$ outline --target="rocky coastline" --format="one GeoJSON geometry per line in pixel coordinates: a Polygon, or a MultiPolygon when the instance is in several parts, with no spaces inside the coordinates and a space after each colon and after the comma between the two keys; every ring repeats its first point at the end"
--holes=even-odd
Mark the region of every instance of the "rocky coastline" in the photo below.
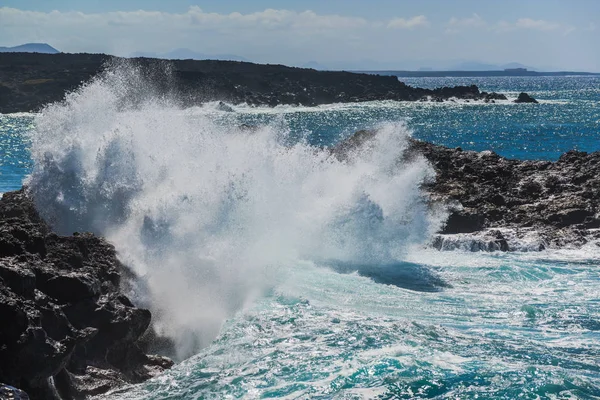
{"type": "MultiPolygon", "coordinates": [[[[25,390],[32,399],[81,399],[108,391],[125,384],[141,382],[162,372],[174,364],[168,358],[147,354],[153,335],[150,312],[135,306],[123,292],[123,281],[130,273],[117,259],[114,247],[103,239],[87,233],[76,233],[68,237],[56,235],[40,217],[25,189],[4,194],[0,201],[0,319],[11,322],[0,327],[0,383],[0,398],[28,398],[16,388],[25,390]]],[[[422,186],[432,206],[442,206],[449,211],[448,220],[430,245],[440,250],[465,249],[475,251],[500,251],[523,250],[515,245],[519,240],[529,239],[529,250],[538,251],[548,248],[579,247],[600,238],[600,153],[566,152],[556,162],[510,160],[489,151],[478,152],[446,147],[412,139],[400,160],[407,162],[417,157],[425,157],[434,169],[436,177],[422,186]]],[[[344,157],[357,146],[363,146],[376,136],[377,131],[360,131],[331,150],[338,157],[344,157]]]]}
{"type": "Polygon", "coordinates": [[[491,102],[508,99],[504,94],[483,92],[475,85],[427,89],[411,87],[401,82],[394,76],[388,76],[338,71],[321,71],[277,65],[265,65],[242,62],[207,60],[163,60],[146,58],[126,59],[100,54],[71,54],[1,53],[0,58],[0,113],[31,112],[39,111],[46,104],[62,100],[66,94],[109,68],[120,65],[138,69],[140,74],[153,86],[145,93],[150,96],[171,97],[182,106],[187,107],[214,101],[222,101],[233,104],[243,103],[259,106],[295,105],[314,106],[323,104],[383,100],[412,101],[445,101],[454,99],[491,102]]]}
{"type": "MultiPolygon", "coordinates": [[[[157,375],[174,365],[169,358],[148,354],[154,334],[149,311],[135,306],[124,293],[124,284],[130,271],[117,259],[115,248],[103,239],[88,233],[59,236],[40,217],[24,188],[15,192],[5,193],[0,200],[0,321],[11,321],[0,325],[0,399],[83,399],[132,383],[138,383],[157,375]]],[[[466,242],[456,235],[472,235],[471,250],[502,251],[516,250],[511,239],[521,239],[536,234],[533,251],[551,247],[580,246],[599,238],[600,218],[600,153],[568,152],[556,162],[507,160],[491,152],[462,151],[412,139],[403,159],[423,155],[436,171],[436,178],[423,186],[432,204],[450,209],[447,222],[431,245],[441,250],[459,247],[466,242]]],[[[394,77],[342,72],[327,72],[281,66],[221,61],[210,61],[136,59],[127,63],[138,67],[149,81],[155,82],[151,95],[175,93],[182,105],[189,106],[211,101],[272,106],[288,104],[311,106],[336,102],[356,102],[378,100],[420,101],[475,100],[489,102],[507,99],[503,94],[481,92],[475,85],[431,90],[409,87],[394,77]]],[[[36,111],[49,103],[62,100],[66,94],[121,60],[106,55],[6,53],[0,56],[0,113],[36,111]]],[[[339,155],[375,136],[375,132],[362,131],[333,150],[339,155]]],[[[537,102],[525,93],[516,102],[537,102]]]]}
{"type": "Polygon", "coordinates": [[[173,363],[168,358],[146,354],[148,345],[146,337],[152,335],[150,311],[134,306],[121,289],[127,270],[117,259],[114,247],[103,239],[87,233],[76,233],[68,237],[56,235],[40,217],[24,189],[20,191],[5,193],[0,200],[0,321],[0,361],[0,398],[27,398],[26,394],[14,388],[22,389],[33,399],[80,399],[103,393],[125,384],[141,382],[171,367],[173,363]]]}
{"type": "MultiPolygon", "coordinates": [[[[448,211],[448,218],[437,236],[433,240],[432,245],[441,250],[465,249],[475,251],[537,251],[549,248],[579,247],[600,240],[600,152],[587,153],[573,150],[563,154],[556,162],[507,159],[491,151],[466,151],[460,148],[450,148],[410,138],[408,148],[401,158],[404,163],[422,155],[435,170],[435,178],[423,184],[423,189],[432,207],[441,207],[448,211]]],[[[362,130],[332,149],[333,153],[342,158],[355,148],[365,145],[377,135],[376,131],[362,130]]]]}
{"type": "Polygon", "coordinates": [[[420,141],[413,140],[410,150],[424,155],[435,169],[436,179],[425,186],[433,201],[441,201],[448,205],[451,212],[441,234],[462,234],[485,233],[495,245],[490,246],[487,250],[511,250],[511,244],[507,235],[511,235],[513,239],[528,239],[534,246],[529,250],[540,250],[545,248],[578,247],[600,238],[600,152],[587,153],[573,150],[563,154],[556,162],[544,161],[525,161],[504,158],[491,151],[464,151],[459,148],[452,149],[420,141]]]}

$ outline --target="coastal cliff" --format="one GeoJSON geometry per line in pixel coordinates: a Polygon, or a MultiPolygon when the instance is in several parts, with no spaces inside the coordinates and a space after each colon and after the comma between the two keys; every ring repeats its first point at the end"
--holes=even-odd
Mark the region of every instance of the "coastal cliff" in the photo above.
{"type": "Polygon", "coordinates": [[[161,96],[171,96],[184,107],[197,105],[210,101],[222,101],[234,104],[245,103],[252,105],[275,106],[281,104],[295,104],[309,106],[332,103],[357,102],[381,100],[416,101],[444,101],[452,98],[488,101],[507,100],[504,94],[482,92],[476,85],[425,89],[411,87],[399,81],[396,77],[338,71],[321,71],[277,65],[263,65],[244,62],[206,60],[163,60],[146,58],[126,59],[100,54],[66,54],[0,53],[0,113],[39,111],[46,104],[62,100],[67,92],[72,91],[113,65],[123,63],[140,69],[161,96]]]}

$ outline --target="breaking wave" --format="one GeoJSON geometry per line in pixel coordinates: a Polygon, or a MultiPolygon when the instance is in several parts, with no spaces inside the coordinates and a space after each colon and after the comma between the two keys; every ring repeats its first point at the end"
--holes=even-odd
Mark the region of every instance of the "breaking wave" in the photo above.
{"type": "Polygon", "coordinates": [[[36,118],[30,149],[35,164],[27,184],[39,210],[60,234],[87,230],[104,236],[116,246],[120,259],[138,276],[135,298],[154,312],[156,331],[175,340],[178,358],[187,357],[214,339],[227,318],[246,307],[276,284],[289,267],[303,260],[351,265],[400,265],[408,246],[426,241],[442,220],[429,211],[418,187],[433,174],[425,159],[417,158],[408,163],[400,163],[397,156],[407,147],[408,130],[401,124],[382,125],[375,141],[369,146],[355,150],[349,159],[339,160],[327,149],[317,148],[294,136],[284,119],[251,128],[218,120],[212,112],[188,111],[166,97],[158,96],[152,85],[135,67],[120,65],[67,96],[64,102],[48,106],[36,118]]]}

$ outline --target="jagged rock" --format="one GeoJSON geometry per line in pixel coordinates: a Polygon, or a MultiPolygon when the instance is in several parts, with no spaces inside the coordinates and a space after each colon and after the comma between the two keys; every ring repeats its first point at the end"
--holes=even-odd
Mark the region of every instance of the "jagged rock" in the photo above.
{"type": "Polygon", "coordinates": [[[521,92],[518,96],[518,98],[514,100],[514,103],[537,103],[539,102],[528,94],[523,92],[521,92]]]}
{"type": "Polygon", "coordinates": [[[449,216],[441,233],[447,233],[451,234],[456,233],[467,233],[479,231],[484,227],[484,218],[473,209],[465,209],[452,212],[449,216]]]}
{"type": "MultiPolygon", "coordinates": [[[[434,180],[423,185],[432,203],[443,204],[449,211],[449,216],[440,234],[466,234],[482,232],[490,229],[507,228],[520,231],[526,228],[535,229],[540,235],[539,244],[534,244],[532,248],[579,246],[596,239],[599,234],[592,229],[600,227],[600,152],[590,153],[570,151],[562,155],[557,162],[539,161],[524,161],[504,158],[490,151],[479,152],[448,148],[421,141],[411,139],[407,151],[401,156],[406,162],[419,155],[424,156],[434,168],[436,175],[434,180]]],[[[376,136],[376,131],[359,131],[354,135],[336,146],[330,151],[340,158],[345,158],[349,153],[365,146],[376,136]]],[[[500,243],[498,250],[511,248],[500,243]]],[[[476,240],[482,241],[480,235],[476,240]]]]}
{"type": "Polygon", "coordinates": [[[23,391],[11,386],[2,384],[0,382],[0,400],[30,400],[29,396],[23,391]]]}
{"type": "Polygon", "coordinates": [[[42,221],[24,190],[5,193],[0,201],[0,236],[5,244],[0,255],[0,321],[11,321],[0,325],[0,381],[25,390],[34,399],[56,398],[77,399],[93,394],[98,394],[126,383],[140,382],[173,365],[170,360],[145,354],[146,344],[140,340],[149,328],[151,317],[149,310],[137,308],[120,291],[120,276],[125,267],[117,260],[114,247],[102,239],[87,233],[69,237],[58,236],[42,221]]]}

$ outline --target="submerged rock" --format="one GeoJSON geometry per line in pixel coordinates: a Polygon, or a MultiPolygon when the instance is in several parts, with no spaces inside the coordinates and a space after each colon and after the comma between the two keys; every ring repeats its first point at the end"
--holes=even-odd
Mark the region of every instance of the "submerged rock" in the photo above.
{"type": "Polygon", "coordinates": [[[25,390],[34,399],[58,398],[68,399],[103,393],[122,384],[139,382],[154,376],[173,364],[166,358],[145,355],[140,339],[149,328],[151,319],[150,311],[135,307],[127,297],[120,292],[121,274],[125,267],[118,261],[114,247],[101,238],[86,233],[65,237],[54,234],[40,217],[24,190],[5,193],[0,201],[0,321],[11,321],[0,325],[0,381],[25,390]]]}
{"type": "Polygon", "coordinates": [[[234,109],[230,106],[222,101],[219,101],[216,108],[218,109],[216,110],[227,112],[234,112],[234,109]]]}

